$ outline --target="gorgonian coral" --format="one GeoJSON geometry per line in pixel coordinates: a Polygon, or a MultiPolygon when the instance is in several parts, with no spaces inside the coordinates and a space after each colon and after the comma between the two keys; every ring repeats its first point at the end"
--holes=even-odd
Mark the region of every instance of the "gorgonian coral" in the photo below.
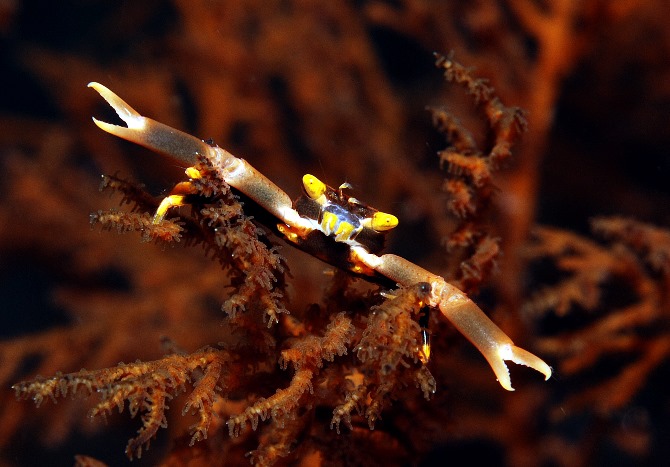
{"type": "MultiPolygon", "coordinates": [[[[350,235],[363,229],[385,230],[391,216],[367,208],[354,198],[344,197],[311,176],[304,180],[309,199],[295,202],[326,210],[332,201],[338,209],[317,216],[323,230],[315,231],[310,219],[293,210],[287,196],[242,159],[141,116],[109,90],[95,83],[91,84],[112,105],[129,127],[120,127],[95,120],[99,127],[194,165],[186,170],[192,179],[178,184],[159,206],[141,188],[112,176],[103,179],[103,188],[112,188],[123,193],[123,202],[133,204],[131,212],[114,210],[92,213],[90,222],[121,232],[140,231],[144,239],[167,243],[183,241],[204,246],[205,254],[216,259],[227,273],[232,291],[222,307],[233,335],[218,344],[190,354],[176,353],[156,361],[121,364],[117,368],[73,373],[23,382],[15,386],[18,397],[32,397],[36,403],[77,392],[81,387],[99,393],[101,400],[92,410],[91,415],[108,414],[113,407],[123,410],[126,400],[132,417],[141,411],[143,426],[125,450],[129,457],[139,456],[160,427],[167,426],[165,411],[171,398],[189,391],[182,413],[196,412],[199,421],[191,427],[191,444],[207,438],[213,414],[217,413],[218,401],[230,401],[237,392],[252,401],[240,414],[230,414],[227,423],[231,437],[239,437],[249,423],[255,432],[261,420],[272,419],[251,459],[258,464],[270,464],[290,453],[294,439],[284,430],[309,430],[310,411],[331,404],[333,415],[330,425],[339,431],[342,420],[352,430],[351,413],[355,410],[364,415],[372,429],[386,406],[410,385],[417,386],[428,400],[437,386],[427,366],[431,347],[420,321],[429,306],[437,308],[484,353],[504,388],[512,390],[504,359],[531,366],[549,377],[551,370],[541,359],[518,347],[460,291],[440,278],[395,255],[375,255],[350,235]],[[260,221],[269,213],[283,221],[277,228],[292,242],[358,276],[368,276],[388,288],[398,281],[403,287],[386,293],[387,299],[380,302],[379,291],[360,297],[369,312],[342,310],[288,315],[285,298],[285,262],[260,226],[249,216],[228,183],[233,184],[260,221]],[[258,373],[268,372],[268,380],[284,378],[289,365],[293,371],[285,386],[271,395],[258,397],[258,373]],[[191,214],[169,219],[169,210],[187,203],[191,206],[191,214]],[[346,209],[367,216],[359,227],[346,209]],[[354,349],[356,361],[341,358],[354,349]],[[242,357],[254,363],[240,369],[242,357]],[[332,234],[335,243],[325,241],[332,234]]],[[[445,70],[445,79],[463,85],[483,108],[496,138],[487,156],[473,144],[463,145],[468,133],[444,112],[434,112],[435,120],[454,146],[442,155],[448,170],[447,190],[456,185],[467,192],[474,201],[452,211],[471,222],[484,208],[493,191],[490,173],[509,155],[509,148],[524,127],[520,111],[502,106],[492,89],[450,58],[438,57],[437,65],[445,70]]],[[[481,282],[482,274],[469,275],[469,284],[481,282]]],[[[463,236],[466,229],[473,231],[472,223],[466,223],[457,236],[463,236]]],[[[339,282],[340,293],[347,293],[346,282],[339,282]]],[[[472,261],[465,270],[472,273],[472,261]]]]}

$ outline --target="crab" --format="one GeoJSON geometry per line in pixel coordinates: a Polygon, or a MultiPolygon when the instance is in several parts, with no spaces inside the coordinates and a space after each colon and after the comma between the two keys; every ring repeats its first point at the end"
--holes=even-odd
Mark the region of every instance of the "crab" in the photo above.
{"type": "MultiPolygon", "coordinates": [[[[201,157],[211,161],[221,179],[251,199],[278,220],[277,230],[290,243],[324,261],[362,276],[383,278],[401,286],[411,286],[422,283],[427,290],[425,305],[436,309],[464,335],[485,357],[502,387],[509,391],[514,391],[506,361],[527,366],[541,373],[547,381],[552,375],[552,368],[540,358],[516,345],[466,294],[443,278],[398,255],[381,253],[384,235],[399,223],[396,217],[370,207],[345,193],[351,186],[345,183],[336,190],[309,173],[303,177],[304,195],[293,202],[289,195],[248,162],[215,145],[141,115],[112,91],[96,81],[88,84],[116,111],[127,127],[108,123],[92,118],[96,125],[104,131],[162,154],[187,165],[186,174],[191,179],[198,178],[199,172],[193,167],[201,157]]],[[[170,209],[188,203],[189,182],[183,182],[162,201],[153,218],[153,223],[160,223],[170,209]]],[[[421,359],[429,358],[430,345],[425,337],[421,359]]]]}

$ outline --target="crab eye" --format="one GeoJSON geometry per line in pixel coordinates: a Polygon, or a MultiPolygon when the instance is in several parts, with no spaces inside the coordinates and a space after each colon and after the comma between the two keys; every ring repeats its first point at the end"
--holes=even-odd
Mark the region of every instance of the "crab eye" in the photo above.
{"type": "Polygon", "coordinates": [[[304,188],[308,196],[312,199],[316,200],[326,192],[326,185],[316,177],[310,174],[305,174],[302,179],[304,188]]]}
{"type": "Polygon", "coordinates": [[[392,229],[398,225],[398,219],[393,215],[381,212],[375,212],[372,218],[371,224],[372,228],[376,231],[386,231],[392,229]]]}

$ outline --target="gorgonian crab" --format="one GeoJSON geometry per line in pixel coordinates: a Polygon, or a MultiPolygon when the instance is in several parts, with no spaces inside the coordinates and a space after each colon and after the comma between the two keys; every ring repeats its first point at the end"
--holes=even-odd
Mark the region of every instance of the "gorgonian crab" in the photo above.
{"type": "MultiPolygon", "coordinates": [[[[505,361],[510,361],[533,368],[549,379],[552,373],[551,369],[542,359],[519,347],[463,292],[443,278],[399,256],[392,254],[381,254],[385,234],[398,224],[398,219],[393,215],[381,212],[364,204],[346,193],[350,186],[345,183],[335,190],[310,174],[303,176],[304,195],[294,201],[280,188],[245,160],[234,156],[224,149],[141,115],[108,88],[93,81],[88,85],[98,92],[116,112],[128,127],[107,123],[93,118],[96,125],[107,132],[175,159],[189,167],[186,171],[189,181],[178,184],[159,206],[153,218],[153,224],[161,224],[170,208],[188,203],[200,174],[194,166],[203,159],[214,169],[218,180],[238,190],[256,203],[278,221],[277,230],[288,242],[326,262],[361,276],[389,281],[405,287],[421,284],[425,306],[438,309],[486,358],[503,388],[512,392],[511,378],[505,361]]],[[[424,341],[420,359],[427,359],[430,348],[428,341],[424,341]]]]}

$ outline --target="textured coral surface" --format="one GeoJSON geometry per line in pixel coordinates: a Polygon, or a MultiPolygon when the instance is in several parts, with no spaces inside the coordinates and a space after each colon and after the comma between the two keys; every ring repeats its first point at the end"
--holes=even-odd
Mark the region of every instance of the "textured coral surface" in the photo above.
{"type": "Polygon", "coordinates": [[[320,465],[437,464],[446,460],[505,465],[663,464],[668,455],[668,371],[670,367],[670,190],[670,35],[665,24],[670,9],[664,0],[576,0],[222,1],[7,1],[0,1],[0,367],[0,462],[4,465],[124,465],[132,455],[134,465],[246,465],[250,463],[320,465]],[[349,182],[356,197],[401,219],[386,247],[463,287],[509,335],[554,366],[556,376],[546,383],[526,368],[512,368],[516,393],[501,390],[482,357],[449,324],[421,310],[421,286],[380,295],[378,286],[337,271],[280,241],[249,203],[205,182],[198,188],[217,200],[175,210],[161,229],[149,226],[156,205],[183,176],[183,167],[99,131],[89,117],[119,121],[86,83],[102,81],[147,116],[216,143],[246,159],[294,197],[300,194],[300,176],[312,172],[333,186],[349,182]],[[449,54],[470,69],[452,72],[436,65],[433,53],[449,54]],[[432,358],[425,366],[418,351],[423,325],[431,332],[432,358]],[[489,84],[510,111],[502,121],[488,93],[489,84]]]}

